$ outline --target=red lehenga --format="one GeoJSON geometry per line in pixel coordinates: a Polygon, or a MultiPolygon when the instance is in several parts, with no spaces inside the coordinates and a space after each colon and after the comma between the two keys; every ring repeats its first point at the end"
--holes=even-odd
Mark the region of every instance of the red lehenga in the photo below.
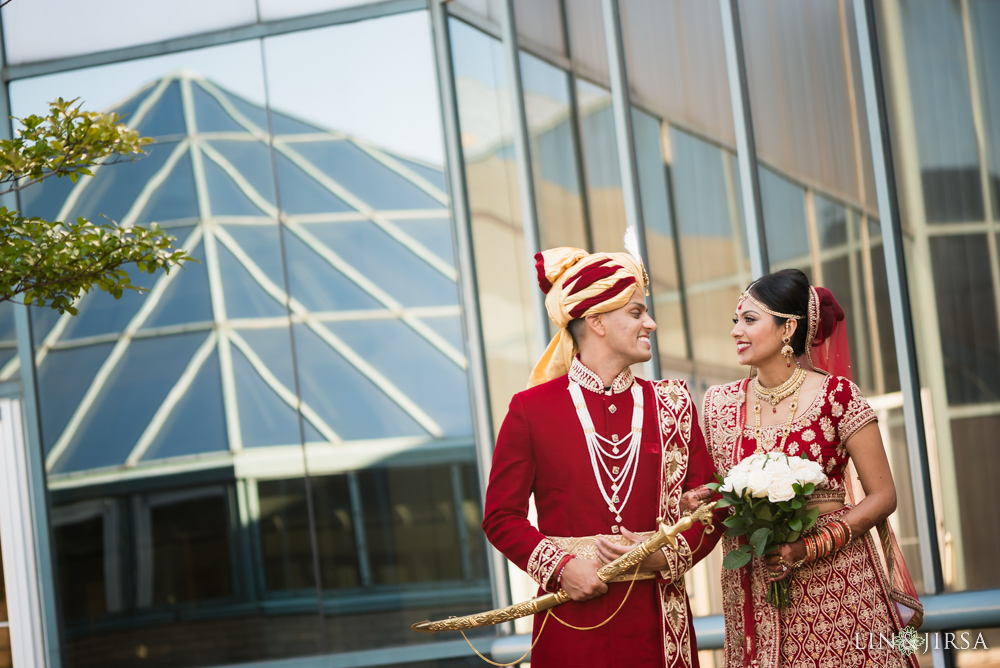
{"type": "MultiPolygon", "coordinates": [[[[918,626],[922,610],[887,523],[883,522],[876,537],[874,531],[859,537],[837,552],[796,569],[790,579],[791,604],[781,611],[765,601],[769,579],[762,560],[755,557],[744,569],[721,571],[726,628],[725,664],[727,668],[760,667],[854,668],[884,666],[917,668],[915,656],[905,657],[883,638],[891,638],[909,622],[918,626]]],[[[789,455],[804,455],[822,464],[829,481],[825,488],[816,489],[813,498],[818,501],[845,501],[848,505],[819,517],[817,527],[844,516],[858,497],[854,487],[854,474],[844,442],[877,417],[855,384],[848,377],[828,375],[813,401],[793,423],[783,451],[789,455]]],[[[705,439],[719,475],[724,477],[734,465],[757,450],[753,424],[747,425],[746,396],[750,379],[744,380],[710,388],[704,402],[705,439]]],[[[810,305],[810,330],[807,365],[824,373],[830,358],[830,334],[816,345],[819,313],[819,297],[814,289],[810,305]]],[[[763,450],[776,450],[783,424],[763,427],[763,450]]],[[[724,552],[737,548],[737,538],[723,538],[724,552]]],[[[836,354],[848,359],[846,350],[836,354]]],[[[849,362],[842,367],[849,373],[849,362]]]]}

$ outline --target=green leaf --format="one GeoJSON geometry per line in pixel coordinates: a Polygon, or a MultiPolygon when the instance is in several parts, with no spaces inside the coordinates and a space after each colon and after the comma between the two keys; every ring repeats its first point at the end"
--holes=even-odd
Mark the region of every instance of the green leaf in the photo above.
{"type": "Polygon", "coordinates": [[[792,518],[788,523],[788,527],[794,531],[799,532],[802,530],[802,520],[799,518],[792,518]]]}
{"type": "Polygon", "coordinates": [[[768,546],[768,542],[771,536],[771,530],[767,528],[759,528],[750,536],[749,543],[754,547],[754,551],[757,556],[763,556],[765,550],[768,546]]]}
{"type": "Polygon", "coordinates": [[[773,519],[773,515],[769,504],[760,504],[755,511],[755,515],[758,520],[763,520],[768,521],[773,519]]]}
{"type": "Polygon", "coordinates": [[[728,570],[734,570],[744,567],[751,559],[751,554],[738,549],[729,552],[725,557],[723,561],[723,567],[728,570]]]}
{"type": "Polygon", "coordinates": [[[716,501],[716,509],[730,507],[734,504],[724,498],[716,501]]]}

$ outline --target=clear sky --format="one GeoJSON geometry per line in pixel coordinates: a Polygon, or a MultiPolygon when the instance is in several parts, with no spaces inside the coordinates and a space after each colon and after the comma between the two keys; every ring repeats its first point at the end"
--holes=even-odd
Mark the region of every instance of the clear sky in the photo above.
{"type": "Polygon", "coordinates": [[[260,105],[265,99],[265,70],[273,108],[334,130],[359,136],[387,149],[439,165],[443,163],[441,127],[429,21],[426,12],[415,12],[275,37],[261,41],[257,40],[11,82],[10,92],[12,115],[19,117],[45,111],[48,101],[56,97],[85,99],[87,108],[109,109],[147,83],[181,69],[195,71],[219,85],[260,105]]]}

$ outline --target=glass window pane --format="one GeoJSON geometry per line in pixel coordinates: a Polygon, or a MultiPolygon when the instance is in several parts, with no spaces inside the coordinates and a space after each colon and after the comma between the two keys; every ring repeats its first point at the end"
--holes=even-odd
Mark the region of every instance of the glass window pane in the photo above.
{"type": "MultiPolygon", "coordinates": [[[[244,446],[249,447],[292,445],[301,443],[298,412],[282,399],[277,390],[271,386],[240,350],[233,350],[232,354],[242,437],[244,446]]],[[[286,387],[289,391],[295,387],[286,387]]]]}
{"type": "Polygon", "coordinates": [[[562,4],[559,0],[514,0],[515,21],[518,31],[519,43],[525,46],[553,52],[562,55],[566,53],[566,45],[564,33],[564,20],[562,4]]]}
{"type": "Polygon", "coordinates": [[[622,0],[620,4],[623,39],[632,102],[668,119],[732,146],[735,142],[720,11],[717,4],[695,0],[622,0]]]}
{"type": "Polygon", "coordinates": [[[413,219],[395,219],[391,222],[408,235],[412,237],[442,260],[451,266],[455,266],[454,252],[451,222],[450,218],[432,219],[417,218],[413,219]]]}
{"type": "Polygon", "coordinates": [[[323,590],[358,588],[363,584],[355,533],[355,525],[351,497],[350,482],[347,475],[316,476],[310,479],[314,497],[314,506],[316,510],[316,528],[321,557],[320,568],[323,590]]]}
{"type": "Polygon", "coordinates": [[[987,403],[1000,401],[1000,375],[995,372],[1000,366],[1000,337],[997,326],[996,297],[993,292],[989,253],[986,239],[981,234],[946,237],[933,237],[930,242],[932,267],[934,272],[940,332],[949,400],[949,404],[987,403]]]}
{"type": "Polygon", "coordinates": [[[615,252],[622,247],[626,224],[617,144],[610,91],[582,80],[577,80],[578,105],[580,117],[580,128],[593,246],[595,250],[615,252]]]}
{"type": "MultiPolygon", "coordinates": [[[[12,668],[12,663],[10,636],[10,632],[9,627],[0,629],[0,668],[12,668]]],[[[8,621],[8,617],[6,597],[6,590],[2,562],[2,558],[0,558],[0,621],[8,621]]]]}
{"type": "Polygon", "coordinates": [[[739,187],[734,154],[672,127],[669,132],[672,162],[670,166],[671,190],[674,200],[690,326],[693,335],[691,341],[697,374],[707,385],[731,381],[734,375],[745,373],[737,362],[730,332],[732,315],[738,296],[751,279],[748,255],[745,245],[739,187]]]}
{"type": "Polygon", "coordinates": [[[481,303],[491,305],[481,311],[484,346],[490,386],[491,409],[494,427],[498,429],[507,410],[510,396],[524,388],[526,379],[537,358],[537,339],[532,294],[537,288],[533,267],[528,256],[522,223],[516,172],[514,163],[509,83],[506,78],[503,49],[500,42],[460,21],[451,20],[449,24],[456,81],[460,130],[471,221],[471,232],[477,272],[478,297],[481,303]]]}
{"type": "Polygon", "coordinates": [[[575,0],[564,4],[567,15],[567,25],[569,40],[569,49],[572,56],[574,71],[602,85],[609,85],[609,79],[607,47],[601,0],[575,0]]]}
{"type": "Polygon", "coordinates": [[[661,148],[661,126],[659,120],[633,108],[632,117],[641,207],[645,228],[652,296],[658,325],[656,332],[662,374],[668,377],[687,370],[685,363],[689,357],[679,276],[678,255],[668,182],[669,174],[661,148]]]}
{"type": "Polygon", "coordinates": [[[853,12],[840,3],[779,1],[765,6],[743,0],[738,5],[747,70],[756,146],[760,159],[773,168],[852,202],[862,202],[875,208],[875,195],[864,187],[862,137],[867,139],[866,116],[853,100],[863,97],[862,84],[853,67],[849,27],[853,21],[853,12]]]}
{"type": "MultiPolygon", "coordinates": [[[[226,500],[223,490],[205,490],[198,498],[174,502],[158,503],[156,497],[150,499],[149,517],[152,539],[153,588],[152,605],[156,606],[189,603],[200,603],[229,596],[233,593],[226,500]]],[[[144,558],[140,550],[139,559],[144,558]]]]}
{"type": "Polygon", "coordinates": [[[564,246],[588,248],[579,178],[575,130],[570,103],[569,76],[564,72],[523,51],[520,59],[529,134],[538,223],[542,249],[564,246]]]}
{"type": "Polygon", "coordinates": [[[358,473],[364,510],[364,523],[373,580],[376,584],[399,584],[461,579],[462,571],[450,472],[447,467],[428,467],[418,471],[403,469],[373,469],[358,473]]]}
{"type": "Polygon", "coordinates": [[[198,333],[133,340],[104,383],[92,405],[88,407],[77,429],[68,438],[66,449],[56,461],[50,463],[52,473],[62,473],[123,464],[156,411],[178,379],[197,348],[205,341],[205,333],[198,333]]]}
{"type": "Polygon", "coordinates": [[[221,375],[217,353],[213,352],[205,361],[142,457],[144,461],[214,452],[228,451],[228,438],[226,430],[221,375]]]}
{"type": "Polygon", "coordinates": [[[761,167],[759,173],[768,257],[772,270],[790,266],[794,266],[810,273],[811,262],[808,226],[806,220],[805,202],[803,189],[768,169],[761,167]]]}
{"type": "Polygon", "coordinates": [[[381,391],[377,385],[352,366],[313,331],[304,325],[295,325],[295,337],[299,358],[309,362],[300,366],[301,396],[330,426],[336,433],[346,440],[400,436],[426,435],[426,431],[407,412],[381,391]]]}
{"type": "Polygon", "coordinates": [[[64,618],[68,620],[93,619],[107,614],[107,584],[105,580],[105,541],[104,514],[95,513],[78,521],[62,523],[56,521],[53,531],[61,608],[64,618]]]}
{"type": "Polygon", "coordinates": [[[94,12],[92,7],[79,3],[66,3],[59,0],[35,0],[31,2],[13,3],[3,7],[2,18],[7,63],[18,64],[126,47],[221,29],[251,24],[257,21],[255,3],[251,0],[218,0],[209,4],[192,0],[179,0],[171,4],[143,3],[138,6],[128,0],[110,0],[102,5],[102,11],[94,12]],[[102,40],[91,39],[96,32],[101,32],[102,40]],[[59,21],[51,21],[52,16],[59,16],[59,21]]]}
{"type": "Polygon", "coordinates": [[[1000,218],[1000,80],[997,69],[1000,58],[1000,41],[992,38],[1000,32],[1000,10],[995,3],[977,1],[969,4],[971,13],[970,24],[976,56],[980,94],[982,101],[983,124],[987,143],[986,147],[989,196],[993,203],[993,219],[1000,218]]]}
{"type": "Polygon", "coordinates": [[[330,330],[427,412],[441,427],[447,436],[471,436],[472,431],[467,380],[464,369],[455,364],[430,342],[407,325],[397,320],[328,323],[330,330]],[[434,387],[434,392],[426,392],[426,387],[434,387]]]}
{"type": "Polygon", "coordinates": [[[918,157],[925,214],[928,222],[958,222],[984,219],[985,212],[969,83],[969,74],[960,5],[948,3],[901,3],[898,14],[904,39],[907,66],[910,70],[908,111],[912,114],[913,131],[918,157]]]}
{"type": "Polygon", "coordinates": [[[91,383],[97,372],[114,347],[113,342],[84,347],[50,351],[37,370],[39,393],[39,406],[42,424],[42,435],[46,455],[59,438],[91,383]]]}
{"type": "Polygon", "coordinates": [[[309,142],[298,142],[289,145],[289,150],[305,159],[307,167],[314,167],[343,187],[363,204],[377,210],[394,209],[404,210],[415,209],[440,209],[444,204],[430,195],[382,162],[378,158],[392,163],[392,156],[373,147],[362,147],[347,139],[337,141],[309,142]]]}
{"type": "Polygon", "coordinates": [[[288,590],[309,590],[315,587],[315,580],[304,479],[261,480],[257,484],[260,512],[259,525],[264,581],[269,592],[288,590]]]}
{"type": "Polygon", "coordinates": [[[1000,426],[1000,415],[993,415],[952,420],[951,427],[957,478],[956,495],[958,515],[961,519],[961,543],[951,546],[950,552],[962,574],[965,589],[984,589],[1000,587],[1000,579],[996,571],[996,536],[981,530],[985,526],[997,526],[1000,521],[1000,512],[995,504],[983,503],[985,490],[993,489],[995,485],[993,481],[998,469],[995,451],[995,436],[1000,426]]]}

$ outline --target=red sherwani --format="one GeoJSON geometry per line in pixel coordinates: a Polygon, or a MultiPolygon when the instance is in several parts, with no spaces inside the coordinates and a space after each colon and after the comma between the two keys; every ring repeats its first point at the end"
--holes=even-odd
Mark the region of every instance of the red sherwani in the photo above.
{"type": "MultiPolygon", "coordinates": [[[[633,412],[632,377],[627,370],[617,378],[609,394],[602,391],[600,379],[576,359],[569,374],[514,395],[498,436],[487,493],[483,528],[492,544],[548,591],[556,590],[558,570],[569,552],[594,559],[593,550],[562,538],[603,535],[615,537],[619,526],[634,532],[654,531],[657,517],[665,514],[671,524],[679,519],[678,502],[683,492],[711,481],[714,468],[703,439],[691,398],[683,381],[648,382],[636,378],[642,389],[644,415],[638,465],[630,497],[618,523],[599,490],[581,424],[568,389],[570,377],[581,383],[586,404],[598,435],[616,440],[630,432],[633,412]],[[529,496],[534,494],[539,527],[532,526],[527,518],[529,496]]],[[[676,668],[698,666],[695,638],[683,578],[685,572],[713,548],[721,532],[703,535],[704,528],[700,525],[679,536],[680,554],[667,550],[668,569],[649,579],[636,580],[627,603],[611,622],[593,631],[576,631],[550,619],[531,655],[532,668],[560,667],[661,666],[676,668]]],[[[608,594],[585,602],[569,602],[553,611],[561,619],[575,626],[594,626],[615,612],[630,587],[628,581],[610,583],[608,594]]],[[[537,636],[544,614],[535,617],[533,636],[537,636]]],[[[619,493],[627,492],[627,481],[619,493]]]]}

